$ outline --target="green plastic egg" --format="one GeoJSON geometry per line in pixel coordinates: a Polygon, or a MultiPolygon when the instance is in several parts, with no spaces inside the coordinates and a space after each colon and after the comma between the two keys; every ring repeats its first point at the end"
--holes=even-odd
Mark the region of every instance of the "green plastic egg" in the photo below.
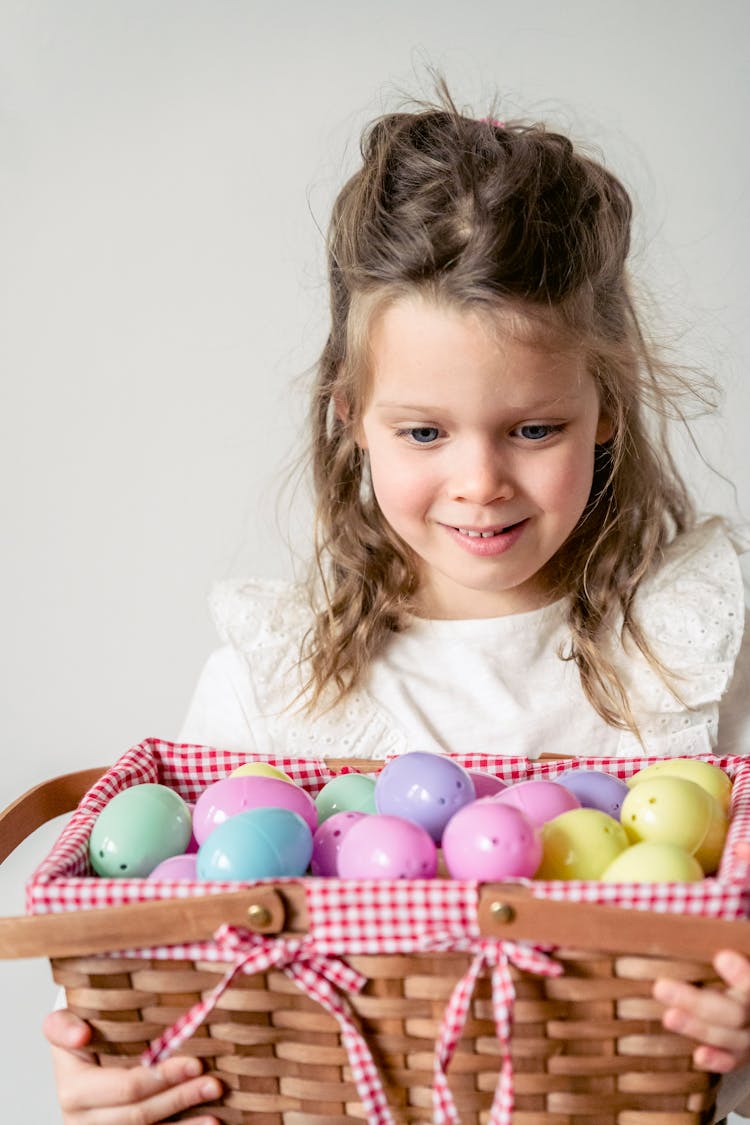
{"type": "Polygon", "coordinates": [[[377,812],[375,801],[375,778],[362,774],[354,772],[338,775],[325,784],[315,799],[318,815],[318,824],[322,823],[337,812],[350,811],[372,814],[377,812]]]}
{"type": "Polygon", "coordinates": [[[98,875],[109,877],[138,878],[147,877],[156,866],[166,858],[184,853],[190,841],[192,824],[190,811],[186,803],[176,792],[161,784],[149,783],[134,786],[115,795],[101,812],[93,826],[89,843],[90,862],[98,875]]]}
{"type": "Polygon", "coordinates": [[[598,879],[612,860],[628,847],[628,838],[621,824],[609,815],[599,810],[590,808],[579,808],[570,810],[543,824],[540,831],[543,848],[542,862],[535,875],[536,879],[547,880],[598,879]]]}

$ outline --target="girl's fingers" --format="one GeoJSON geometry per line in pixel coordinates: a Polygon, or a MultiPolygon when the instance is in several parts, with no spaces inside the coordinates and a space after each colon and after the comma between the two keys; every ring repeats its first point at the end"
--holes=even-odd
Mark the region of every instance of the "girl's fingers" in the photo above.
{"type": "Polygon", "coordinates": [[[669,1030],[695,1040],[700,1044],[693,1056],[697,1067],[725,1072],[750,1058],[750,966],[743,957],[733,953],[724,952],[716,956],[715,967],[730,987],[724,992],[711,988],[701,989],[686,983],[672,980],[659,980],[654,984],[653,995],[664,1005],[663,1024],[669,1030]]]}
{"type": "MultiPolygon", "coordinates": [[[[202,1064],[199,1059],[183,1057],[171,1058],[154,1067],[110,1068],[97,1066],[85,1048],[91,1037],[91,1028],[68,1011],[59,1011],[49,1014],[44,1023],[45,1034],[52,1046],[58,1097],[66,1121],[73,1125],[153,1125],[178,1112],[217,1098],[222,1090],[220,1082],[213,1076],[202,1075],[202,1064]]],[[[204,1115],[193,1119],[194,1123],[215,1122],[215,1118],[204,1115]]]]}
{"type": "Polygon", "coordinates": [[[93,1056],[91,1050],[87,1048],[91,1038],[91,1029],[88,1024],[66,1009],[61,1009],[49,1013],[46,1017],[43,1024],[43,1032],[53,1050],[53,1058],[57,1055],[58,1050],[64,1052],[72,1058],[77,1058],[88,1064],[93,1063],[93,1056]]]}
{"type": "Polygon", "coordinates": [[[70,1114],[79,1114],[86,1110],[97,1110],[97,1124],[105,1125],[109,1122],[128,1122],[121,1109],[138,1106],[138,1123],[157,1122],[183,1109],[217,1098],[222,1090],[217,1079],[202,1075],[199,1059],[169,1059],[157,1066],[134,1066],[125,1070],[78,1063],[73,1070],[58,1072],[57,1090],[63,1110],[70,1114]],[[107,1115],[105,1110],[110,1108],[118,1113],[107,1115]]]}
{"type": "Polygon", "coordinates": [[[713,960],[713,966],[728,986],[727,994],[748,1008],[750,1013],[750,961],[739,953],[729,950],[722,950],[716,954],[713,960]]]}
{"type": "MultiPolygon", "coordinates": [[[[202,1076],[173,1085],[164,1085],[172,1080],[173,1074],[165,1073],[164,1064],[157,1068],[139,1068],[118,1072],[134,1079],[133,1085],[123,1084],[116,1093],[122,1100],[113,1105],[104,1101],[102,1096],[110,1093],[99,1088],[99,1099],[87,1092],[88,1110],[79,1111],[81,1125],[156,1125],[180,1111],[196,1107],[221,1095],[222,1086],[214,1076],[202,1076]],[[148,1074],[152,1082],[143,1082],[143,1076],[142,1072],[148,1074]],[[157,1070],[163,1071],[159,1077],[153,1073],[157,1070]]],[[[203,1122],[216,1120],[204,1114],[197,1119],[203,1122]]],[[[168,1060],[184,1063],[195,1060],[168,1060]]]]}

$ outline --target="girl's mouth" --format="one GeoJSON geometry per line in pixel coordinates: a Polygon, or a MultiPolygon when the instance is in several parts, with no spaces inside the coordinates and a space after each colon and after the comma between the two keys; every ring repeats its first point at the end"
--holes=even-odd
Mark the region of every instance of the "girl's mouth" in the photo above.
{"type": "Polygon", "coordinates": [[[486,557],[500,554],[512,547],[521,536],[528,521],[525,519],[518,522],[501,527],[484,529],[445,525],[445,529],[454,541],[466,551],[472,555],[486,557]]]}
{"type": "Polygon", "coordinates": [[[460,534],[472,538],[492,538],[508,532],[520,525],[518,524],[524,521],[519,521],[519,523],[515,523],[498,528],[483,530],[460,527],[456,527],[453,529],[460,534]]]}

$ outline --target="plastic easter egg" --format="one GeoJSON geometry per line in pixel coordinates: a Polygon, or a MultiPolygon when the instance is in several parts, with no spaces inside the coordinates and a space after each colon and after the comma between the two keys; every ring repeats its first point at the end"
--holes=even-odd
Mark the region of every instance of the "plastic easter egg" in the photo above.
{"type": "Polygon", "coordinates": [[[516,783],[508,787],[494,798],[498,803],[517,808],[526,815],[536,828],[564,812],[580,807],[580,801],[570,790],[554,781],[540,779],[516,783]]]}
{"type": "Polygon", "coordinates": [[[187,806],[189,810],[191,818],[191,837],[185,850],[186,854],[197,854],[199,845],[192,830],[192,819],[195,807],[194,803],[187,802],[187,806]]]}
{"type": "Polygon", "coordinates": [[[93,868],[100,876],[135,878],[146,877],[164,859],[184,852],[191,836],[191,818],[186,802],[173,790],[161,784],[149,783],[134,786],[115,795],[104,808],[93,825],[89,843],[89,856],[93,868]]]}
{"type": "Polygon", "coordinates": [[[341,845],[338,856],[338,873],[342,879],[421,879],[434,877],[437,869],[437,850],[429,833],[418,824],[400,817],[381,814],[374,814],[363,817],[349,829],[341,845]]]}
{"type": "Polygon", "coordinates": [[[629,788],[657,776],[674,776],[684,778],[698,784],[718,800],[724,812],[728,814],[731,797],[732,785],[730,778],[718,767],[694,758],[676,758],[655,762],[636,773],[628,781],[629,788]]]}
{"type": "Polygon", "coordinates": [[[258,807],[237,814],[219,824],[200,846],[197,858],[197,873],[200,880],[249,881],[261,878],[299,876],[306,872],[312,853],[312,833],[306,820],[295,812],[282,807],[258,807]]]}
{"type": "Polygon", "coordinates": [[[626,848],[609,864],[599,878],[604,882],[648,883],[659,882],[693,882],[701,880],[704,874],[700,865],[694,857],[675,845],[666,843],[642,842],[626,848]]]}
{"type": "Polygon", "coordinates": [[[588,880],[599,879],[602,873],[617,856],[628,847],[628,838],[622,825],[613,818],[597,809],[581,808],[568,811],[543,825],[540,829],[543,853],[541,862],[535,877],[542,880],[588,880]]]}
{"type": "Polygon", "coordinates": [[[507,783],[501,779],[491,774],[484,771],[471,769],[468,771],[473,783],[476,799],[480,799],[496,795],[504,790],[508,787],[507,783]]]}
{"type": "Polygon", "coordinates": [[[386,815],[402,817],[422,826],[430,835],[436,844],[440,842],[445,825],[462,807],[475,799],[474,785],[468,770],[450,758],[436,753],[413,751],[390,760],[378,776],[375,789],[375,799],[378,812],[386,815]]]}
{"type": "Polygon", "coordinates": [[[296,784],[284,771],[268,763],[262,762],[248,762],[238,767],[229,774],[230,777],[243,776],[261,776],[272,777],[292,784],[296,784]]]}
{"type": "Polygon", "coordinates": [[[604,812],[616,819],[620,817],[622,804],[629,791],[627,783],[620,778],[595,769],[570,769],[558,775],[555,780],[568,789],[577,797],[582,807],[594,808],[604,812]]]}
{"type": "Polygon", "coordinates": [[[336,876],[338,872],[338,856],[343,840],[353,825],[367,814],[354,811],[342,811],[327,817],[316,830],[313,836],[313,849],[310,867],[314,876],[336,876]]]}
{"type": "Polygon", "coordinates": [[[250,775],[237,777],[228,777],[212,784],[198,798],[193,815],[193,832],[200,845],[219,825],[238,814],[255,808],[268,807],[283,808],[298,813],[307,823],[312,833],[317,826],[317,813],[314,801],[302,788],[276,778],[250,775]]]}
{"type": "Polygon", "coordinates": [[[621,809],[621,821],[632,843],[644,840],[675,844],[691,854],[695,853],[707,836],[713,817],[713,798],[701,787],[692,781],[678,777],[656,775],[637,784],[629,792],[621,809]]]}
{"type": "Polygon", "coordinates": [[[331,816],[344,811],[371,813],[376,811],[374,792],[375,792],[375,777],[354,772],[338,775],[327,782],[316,796],[315,801],[319,825],[331,816]]]}
{"type": "Polygon", "coordinates": [[[711,805],[711,821],[706,835],[694,854],[704,873],[710,875],[716,872],[720,864],[726,839],[729,823],[728,818],[719,802],[709,794],[711,805]]]}
{"type": "Polygon", "coordinates": [[[155,867],[148,877],[150,880],[197,879],[197,853],[186,853],[181,855],[172,856],[164,860],[155,867]]]}
{"type": "Polygon", "coordinates": [[[451,818],[444,831],[442,841],[443,856],[450,875],[455,878],[489,881],[515,877],[532,877],[539,865],[542,854],[541,840],[530,819],[518,808],[495,799],[484,798],[466,805],[451,818]]]}

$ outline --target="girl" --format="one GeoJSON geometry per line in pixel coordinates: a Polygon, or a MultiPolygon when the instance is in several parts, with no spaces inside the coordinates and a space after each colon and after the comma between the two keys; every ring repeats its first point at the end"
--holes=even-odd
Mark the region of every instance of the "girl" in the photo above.
{"type": "MultiPolygon", "coordinates": [[[[213,607],[225,643],[204,670],[181,739],[268,754],[384,756],[416,747],[457,753],[488,745],[511,754],[687,755],[709,751],[740,753],[750,732],[750,649],[743,643],[744,599],[736,545],[720,521],[700,522],[667,447],[665,427],[690,389],[681,374],[661,363],[642,335],[626,275],[632,205],[623,187],[605,168],[544,127],[462,116],[443,89],[438,105],[384,116],[366,132],[360,167],[334,204],[329,243],[331,329],[319,366],[312,407],[312,462],[317,501],[316,575],[308,590],[276,583],[227,583],[218,588],[213,607]]],[[[55,1051],[59,1093],[67,1125],[154,1122],[215,1095],[185,1060],[172,1059],[158,1071],[96,1071],[84,1058],[88,1028],[66,1013],[55,1013],[45,1027],[55,1051]]],[[[664,980],[656,985],[666,1026],[695,1040],[696,1066],[727,1073],[750,1061],[750,963],[726,950],[715,961],[726,991],[702,991],[664,980]]],[[[741,1094],[729,1093],[721,1113],[737,1105],[741,1094]]]]}

